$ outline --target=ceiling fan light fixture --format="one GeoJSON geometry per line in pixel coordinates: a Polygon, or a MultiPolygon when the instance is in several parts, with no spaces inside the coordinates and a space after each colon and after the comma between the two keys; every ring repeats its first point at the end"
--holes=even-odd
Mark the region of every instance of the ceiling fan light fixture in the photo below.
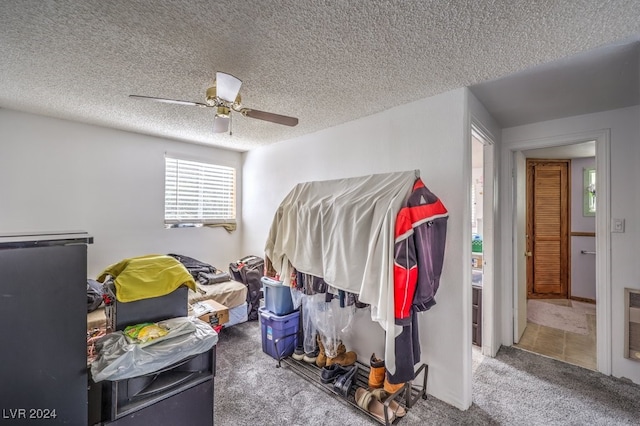
{"type": "Polygon", "coordinates": [[[213,132],[216,133],[226,133],[229,129],[230,121],[230,117],[228,116],[224,116],[216,115],[214,119],[213,128],[213,132]]]}
{"type": "Polygon", "coordinates": [[[231,127],[232,123],[232,112],[241,114],[242,116],[288,126],[295,126],[299,123],[297,118],[246,108],[241,105],[241,97],[239,93],[242,81],[229,74],[218,72],[213,85],[206,90],[205,103],[154,97],[139,95],[129,95],[130,98],[148,100],[158,102],[182,105],[197,106],[203,108],[216,108],[216,113],[214,117],[213,130],[214,133],[224,133],[228,131],[230,136],[232,133],[231,127]]]}
{"type": "Polygon", "coordinates": [[[216,72],[216,83],[219,89],[217,94],[219,98],[227,102],[233,103],[239,93],[240,88],[242,84],[242,81],[232,75],[220,72],[216,72]]]}

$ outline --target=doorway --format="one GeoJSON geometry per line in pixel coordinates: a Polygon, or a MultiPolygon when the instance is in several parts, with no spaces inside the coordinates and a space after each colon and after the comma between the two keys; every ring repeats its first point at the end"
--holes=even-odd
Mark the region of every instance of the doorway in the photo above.
{"type": "MultiPolygon", "coordinates": [[[[610,260],[605,248],[610,244],[610,237],[607,233],[608,213],[608,132],[594,132],[594,141],[585,140],[584,135],[559,137],[521,143],[519,149],[511,152],[513,207],[513,275],[514,279],[513,296],[513,341],[519,347],[608,374],[610,370],[610,333],[605,326],[610,323],[610,316],[605,299],[609,298],[608,280],[604,279],[610,272],[610,260]],[[572,206],[566,222],[566,233],[568,241],[566,252],[567,262],[564,268],[560,266],[560,248],[555,249],[557,260],[542,262],[544,266],[551,265],[548,271],[533,266],[533,273],[542,273],[544,279],[537,290],[531,291],[531,281],[527,287],[527,275],[532,274],[525,265],[534,254],[535,230],[525,224],[525,218],[532,215],[525,197],[526,189],[531,190],[531,180],[527,188],[526,170],[532,163],[527,157],[553,159],[554,149],[557,154],[555,159],[562,158],[571,166],[566,178],[571,187],[566,199],[572,206]],[[583,319],[577,330],[563,324],[540,325],[539,317],[532,323],[530,314],[543,315],[546,310],[549,315],[561,315],[572,310],[578,313],[583,319]],[[576,209],[584,220],[590,213],[582,209],[583,205],[599,206],[598,215],[590,218],[593,227],[591,232],[576,220],[576,209]],[[582,179],[594,164],[602,175],[598,182],[598,191],[582,179]],[[591,167],[586,167],[584,159],[578,160],[566,152],[585,152],[583,148],[591,146],[591,167]],[[566,274],[566,295],[561,283],[556,287],[546,287],[552,277],[556,282],[559,275],[566,274]],[[596,279],[589,290],[585,290],[584,276],[596,279]],[[595,236],[598,232],[600,237],[596,248],[595,236]],[[595,252],[603,252],[605,256],[595,256],[595,252]],[[531,303],[536,303],[538,309],[531,309],[531,303]],[[596,193],[603,196],[600,200],[595,197],[596,193]],[[546,292],[551,294],[539,295],[546,292]]],[[[557,168],[552,173],[557,181],[562,173],[557,168]]],[[[557,232],[550,240],[559,248],[557,232]]],[[[558,232],[562,227],[559,222],[555,228],[558,232]]],[[[571,324],[571,315],[564,322],[571,324]]],[[[550,245],[548,237],[542,244],[550,245]]],[[[560,200],[563,196],[557,195],[556,200],[560,200]]]]}
{"type": "Polygon", "coordinates": [[[471,240],[468,245],[471,252],[472,317],[472,340],[475,356],[477,351],[480,355],[495,356],[497,350],[496,345],[493,307],[494,303],[494,238],[495,232],[494,223],[496,203],[494,199],[495,193],[495,172],[494,163],[495,147],[493,137],[477,122],[472,119],[471,128],[471,179],[470,186],[471,224],[471,240]]]}

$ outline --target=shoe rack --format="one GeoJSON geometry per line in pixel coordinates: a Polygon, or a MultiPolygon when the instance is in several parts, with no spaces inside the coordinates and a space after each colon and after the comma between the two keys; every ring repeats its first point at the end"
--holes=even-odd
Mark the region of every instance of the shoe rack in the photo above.
{"type": "MultiPolygon", "coordinates": [[[[370,367],[358,361],[356,363],[358,369],[352,385],[346,398],[337,393],[333,388],[333,383],[325,384],[321,383],[321,373],[322,369],[313,364],[296,360],[289,356],[279,360],[277,367],[283,365],[292,370],[315,386],[332,396],[343,404],[348,405],[378,422],[385,425],[396,424],[401,421],[403,417],[398,418],[392,423],[387,420],[383,421],[358,405],[355,399],[355,392],[358,387],[368,388],[368,382],[370,367]]],[[[387,408],[391,401],[395,401],[407,411],[421,399],[427,399],[426,388],[428,373],[428,365],[422,364],[416,371],[416,378],[424,371],[421,386],[414,386],[413,382],[409,382],[393,394],[388,397],[384,404],[387,408]]]]}

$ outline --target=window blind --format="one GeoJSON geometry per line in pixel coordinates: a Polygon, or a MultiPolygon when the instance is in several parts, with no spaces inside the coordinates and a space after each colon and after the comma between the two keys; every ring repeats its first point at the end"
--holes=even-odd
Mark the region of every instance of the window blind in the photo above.
{"type": "Polygon", "coordinates": [[[231,167],[174,158],[166,156],[165,161],[165,223],[168,227],[182,225],[236,224],[235,208],[235,169],[231,167]]]}

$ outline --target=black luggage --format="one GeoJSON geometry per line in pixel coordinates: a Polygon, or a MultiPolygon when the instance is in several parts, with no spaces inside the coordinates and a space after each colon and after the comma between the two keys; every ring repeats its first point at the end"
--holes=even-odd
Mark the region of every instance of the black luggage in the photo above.
{"type": "Polygon", "coordinates": [[[258,310],[260,303],[260,299],[263,297],[261,279],[264,275],[264,259],[257,256],[250,255],[230,264],[229,267],[229,273],[234,280],[244,283],[248,288],[246,303],[247,301],[248,320],[253,321],[258,319],[258,310]]]}

